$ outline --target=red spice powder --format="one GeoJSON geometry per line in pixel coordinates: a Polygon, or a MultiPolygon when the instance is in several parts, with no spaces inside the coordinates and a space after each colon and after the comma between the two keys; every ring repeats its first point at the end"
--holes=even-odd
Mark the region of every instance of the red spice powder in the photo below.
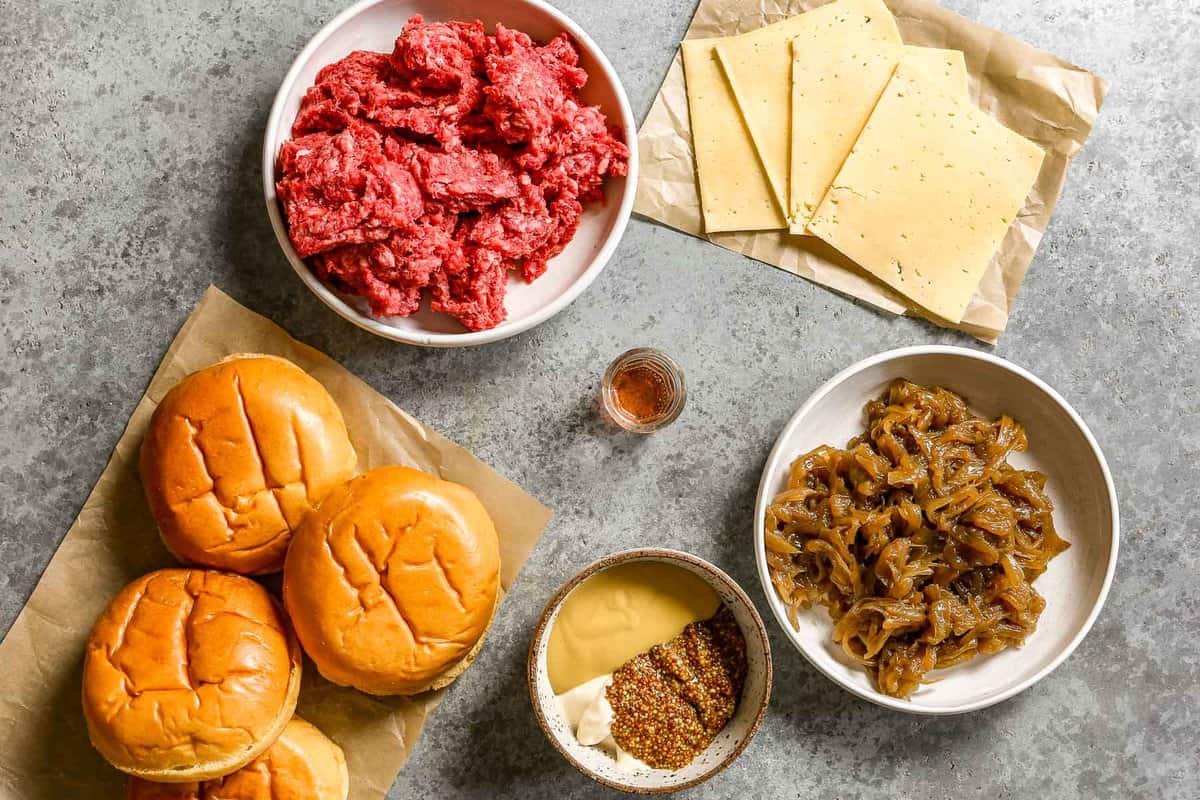
{"type": "Polygon", "coordinates": [[[649,366],[641,365],[634,365],[621,369],[613,379],[613,387],[617,403],[624,411],[641,424],[664,414],[670,406],[672,390],[664,376],[657,370],[649,366]]]}

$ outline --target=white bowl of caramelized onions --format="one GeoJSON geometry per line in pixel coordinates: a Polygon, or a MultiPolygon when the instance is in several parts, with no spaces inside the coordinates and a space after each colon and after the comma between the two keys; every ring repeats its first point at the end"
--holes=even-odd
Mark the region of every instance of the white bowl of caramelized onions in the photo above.
{"type": "Polygon", "coordinates": [[[845,369],[817,390],[783,429],[764,470],[756,504],[755,543],[757,563],[769,604],[788,637],[813,665],[848,691],[885,707],[919,714],[950,715],[981,709],[1014,696],[1050,673],[1072,653],[1099,615],[1114,574],[1120,527],[1115,490],[1105,459],[1086,424],[1062,397],[1034,375],[1000,358],[959,347],[913,347],[881,353],[845,369]]]}

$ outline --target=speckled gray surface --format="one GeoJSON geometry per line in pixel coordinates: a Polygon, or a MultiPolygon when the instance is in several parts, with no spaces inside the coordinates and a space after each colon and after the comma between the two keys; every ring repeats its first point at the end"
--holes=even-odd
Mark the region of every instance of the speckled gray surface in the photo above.
{"type": "MultiPolygon", "coordinates": [[[[787,274],[635,219],[609,267],[577,303],[539,329],[500,344],[464,351],[417,350],[374,339],[328,312],[295,278],[275,244],[261,205],[257,159],[270,99],[293,56],[343,2],[0,2],[0,169],[5,185],[0,208],[0,619],[6,631],[84,499],[171,337],[210,281],[336,358],[414,414],[471,449],[552,507],[557,515],[508,599],[480,660],[452,690],[390,796],[568,798],[605,794],[558,758],[534,724],[523,682],[525,648],[540,607],[562,580],[599,554],[644,543],[693,551],[727,569],[763,604],[751,557],[751,508],[758,475],[777,430],[818,383],[857,358],[897,345],[940,342],[979,346],[914,320],[886,318],[787,274]],[[692,399],[681,420],[665,432],[640,441],[608,432],[593,410],[597,379],[608,359],[627,347],[647,344],[668,349],[688,370],[692,399]]],[[[1086,66],[1114,84],[1094,134],[1071,170],[1065,192],[997,352],[1045,377],[1084,415],[1105,450],[1116,480],[1124,526],[1117,576],[1106,609],[1078,652],[1054,674],[1014,700],[962,718],[925,719],[884,711],[843,693],[803,662],[772,625],[777,688],[764,729],[735,766],[687,795],[697,798],[1199,797],[1200,752],[1200,506],[1195,501],[1200,455],[1200,193],[1200,9],[1195,0],[946,0],[956,10],[1086,66]]],[[[560,1],[616,63],[638,115],[644,114],[693,10],[693,0],[560,1]]]]}

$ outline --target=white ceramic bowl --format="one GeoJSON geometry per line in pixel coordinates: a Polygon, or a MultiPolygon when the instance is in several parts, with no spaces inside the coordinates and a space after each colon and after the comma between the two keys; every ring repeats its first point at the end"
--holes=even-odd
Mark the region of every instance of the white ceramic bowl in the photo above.
{"type": "Polygon", "coordinates": [[[1119,524],[1116,494],[1107,464],[1087,425],[1059,394],[1032,374],[998,357],[962,348],[922,346],[884,352],[848,367],[820,387],[791,419],[779,437],[763,472],[755,509],[755,552],[761,581],[772,610],[787,636],[814,666],[845,689],[880,706],[918,714],[947,715],[982,709],[1011,697],[1039,681],[1064,661],[1086,635],[1101,609],[1113,577],[1118,550],[1119,524]],[[1030,449],[1009,458],[1014,467],[1038,469],[1048,475],[1047,491],[1055,506],[1056,530],[1070,545],[1033,584],[1048,602],[1035,631],[1020,649],[1011,649],[930,674],[938,681],[921,687],[906,701],[877,692],[865,671],[847,657],[831,637],[832,622],[823,606],[800,613],[800,630],[794,629],[768,575],[764,542],[764,514],[772,498],[785,487],[788,469],[795,457],[823,443],[841,446],[864,430],[864,403],[879,396],[895,378],[943,386],[964,396],[973,410],[991,418],[1007,412],[1027,429],[1030,449]]]}
{"type": "Polygon", "coordinates": [[[636,189],[638,163],[636,125],[626,94],[612,65],[588,35],[567,16],[541,0],[362,0],[335,17],[313,38],[296,59],[278,91],[268,121],[264,143],[262,167],[266,205],[278,242],[298,276],[324,303],[347,320],[372,333],[403,343],[437,347],[476,345],[505,339],[542,323],[566,307],[592,283],[612,255],[628,222],[636,189]],[[530,285],[511,277],[507,288],[507,320],[491,330],[468,332],[450,316],[429,311],[427,302],[411,317],[376,318],[370,315],[364,299],[336,292],[319,280],[292,248],[276,195],[276,159],[283,142],[288,139],[301,99],[320,69],[359,49],[390,52],[406,20],[416,13],[431,21],[482,19],[490,32],[497,22],[545,41],[566,30],[576,42],[590,79],[581,94],[585,103],[600,106],[611,124],[622,128],[631,153],[628,177],[605,181],[605,202],[588,204],[575,237],[550,263],[547,272],[530,285]]]}
{"type": "Polygon", "coordinates": [[[547,604],[535,631],[529,651],[527,674],[532,704],[539,724],[556,749],[578,771],[607,786],[631,793],[648,794],[669,793],[704,782],[733,762],[745,748],[758,729],[767,709],[772,683],[772,669],[769,640],[761,618],[746,594],[728,575],[707,561],[686,553],[667,549],[650,548],[619,552],[600,559],[582,570],[560,588],[547,604]],[[706,750],[684,769],[677,771],[643,769],[634,771],[618,768],[615,761],[598,749],[579,744],[559,710],[549,680],[546,659],[550,631],[565,598],[587,578],[614,565],[636,561],[663,561],[687,570],[703,578],[732,611],[746,641],[747,677],[735,714],[706,750]]]}

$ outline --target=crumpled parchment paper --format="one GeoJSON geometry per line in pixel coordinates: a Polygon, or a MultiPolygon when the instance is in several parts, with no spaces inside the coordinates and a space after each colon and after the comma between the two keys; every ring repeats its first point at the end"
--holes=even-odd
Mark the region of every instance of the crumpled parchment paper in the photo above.
{"type": "MultiPolygon", "coordinates": [[[[91,625],[122,586],[143,573],[176,563],[161,544],[137,474],[137,455],[150,416],[163,395],[184,375],[238,352],[273,354],[293,360],[325,385],[343,411],[363,471],[386,464],[403,464],[467,485],[480,497],[496,524],[501,547],[503,589],[508,590],[549,521],[549,510],[462,448],[429,429],[325,355],[291,338],[284,330],[211,286],[174,339],[99,479],[0,648],[0,796],[6,800],[97,800],[125,798],[125,776],[110,766],[90,747],[80,704],[82,656],[91,625]]],[[[378,698],[327,683],[306,660],[298,713],[343,746],[351,773],[351,800],[383,799],[445,689],[411,697],[378,698]]],[[[468,670],[459,680],[487,679],[468,670]]]]}
{"type": "MultiPolygon", "coordinates": [[[[1010,128],[1040,145],[1047,155],[1035,185],[985,273],[960,325],[929,316],[818,239],[776,231],[721,233],[705,237],[713,243],[783,269],[888,312],[921,316],[994,344],[1006,326],[1016,296],[1062,190],[1068,166],[1090,134],[1109,84],[1105,80],[1006,34],[988,28],[925,0],[886,0],[906,44],[962,50],[967,65],[972,101],[1010,128]]],[[[678,53],[639,132],[640,176],[634,212],[683,232],[704,237],[692,149],[684,72],[678,53]]],[[[701,0],[684,38],[705,38],[746,32],[824,4],[823,0],[701,0]]]]}

